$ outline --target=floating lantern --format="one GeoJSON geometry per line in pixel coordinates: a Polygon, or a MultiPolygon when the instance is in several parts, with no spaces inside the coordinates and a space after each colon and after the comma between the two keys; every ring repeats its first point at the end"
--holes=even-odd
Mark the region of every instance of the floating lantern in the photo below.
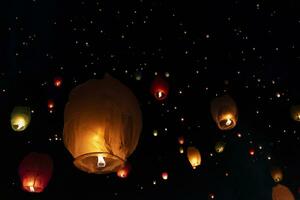
{"type": "Polygon", "coordinates": [[[51,157],[46,154],[32,152],[25,157],[20,164],[19,169],[19,175],[21,179],[22,187],[22,189],[28,192],[32,192],[37,193],[43,192],[51,178],[52,174],[53,165],[51,157]]]}
{"type": "Polygon", "coordinates": [[[179,148],[179,151],[182,155],[184,152],[184,148],[182,146],[179,148]]]}
{"type": "Polygon", "coordinates": [[[300,105],[293,105],[295,106],[291,106],[290,113],[291,111],[291,116],[293,120],[298,121],[300,122],[300,105]]]}
{"type": "Polygon", "coordinates": [[[249,153],[252,157],[253,156],[255,155],[255,150],[251,148],[250,150],[249,148],[249,153]]]}
{"type": "Polygon", "coordinates": [[[62,83],[62,78],[58,76],[59,77],[55,77],[53,81],[55,87],[61,87],[62,83]]]}
{"type": "Polygon", "coordinates": [[[274,167],[273,169],[272,167],[271,174],[271,175],[273,179],[276,183],[280,182],[283,178],[283,174],[281,169],[278,167],[274,167]]]}
{"type": "Polygon", "coordinates": [[[18,106],[14,108],[11,114],[11,126],[13,130],[18,132],[23,131],[27,128],[30,122],[31,118],[31,114],[30,109],[29,107],[18,106]]]}
{"type": "Polygon", "coordinates": [[[178,139],[178,143],[181,145],[183,145],[185,141],[183,136],[180,136],[178,139]]]}
{"type": "Polygon", "coordinates": [[[47,106],[49,110],[52,110],[54,108],[55,104],[53,100],[51,98],[49,101],[48,99],[47,106]]]}
{"type": "Polygon", "coordinates": [[[294,196],[290,190],[286,186],[279,184],[278,184],[272,188],[272,199],[275,200],[295,200],[294,196]]]}
{"type": "Polygon", "coordinates": [[[157,76],[152,83],[151,90],[151,92],[157,100],[164,100],[167,96],[169,92],[169,86],[167,82],[162,78],[158,76],[157,76]]]}
{"type": "Polygon", "coordinates": [[[221,96],[214,99],[211,104],[211,113],[214,120],[219,128],[219,129],[224,130],[228,130],[234,128],[236,125],[238,117],[237,113],[237,109],[236,105],[234,101],[230,96],[226,95],[222,96],[221,96]]]}
{"type": "Polygon", "coordinates": [[[226,143],[222,141],[220,141],[216,143],[215,147],[215,151],[218,153],[222,153],[224,151],[226,143]]]}
{"type": "Polygon", "coordinates": [[[167,180],[168,178],[168,172],[163,172],[161,175],[163,180],[167,180]]]}
{"type": "Polygon", "coordinates": [[[188,147],[187,152],[187,156],[190,163],[193,168],[194,169],[201,164],[201,157],[200,153],[198,149],[194,147],[188,147]]]}
{"type": "Polygon", "coordinates": [[[127,87],[117,80],[106,74],[102,80],[90,80],[78,86],[71,91],[69,101],[66,105],[64,115],[64,131],[63,136],[65,145],[74,158],[74,165],[81,170],[90,173],[102,174],[106,173],[117,172],[124,164],[128,156],[131,155],[137,146],[142,126],[142,117],[138,102],[135,96],[127,87]]]}
{"type": "Polygon", "coordinates": [[[121,178],[127,178],[131,170],[131,165],[128,163],[127,162],[124,166],[117,171],[117,176],[121,178]]]}

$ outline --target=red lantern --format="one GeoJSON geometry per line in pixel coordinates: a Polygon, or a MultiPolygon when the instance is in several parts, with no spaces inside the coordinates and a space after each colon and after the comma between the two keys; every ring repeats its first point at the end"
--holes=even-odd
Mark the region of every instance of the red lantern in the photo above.
{"type": "Polygon", "coordinates": [[[159,77],[157,77],[153,80],[151,88],[151,92],[157,100],[164,100],[167,96],[169,92],[169,86],[167,82],[162,78],[158,76],[159,77]]]}
{"type": "Polygon", "coordinates": [[[56,87],[60,87],[62,84],[62,78],[60,77],[55,77],[53,81],[54,83],[55,88],[56,87]]]}
{"type": "Polygon", "coordinates": [[[253,156],[255,155],[255,150],[251,148],[250,150],[249,148],[249,153],[252,157],[253,156]]]}
{"type": "Polygon", "coordinates": [[[46,154],[32,152],[25,157],[20,164],[19,169],[19,175],[21,179],[22,187],[23,190],[28,192],[32,192],[39,193],[43,191],[47,185],[51,177],[52,173],[53,165],[52,160],[50,156],[46,154]]]}
{"type": "Polygon", "coordinates": [[[181,135],[178,139],[178,143],[182,145],[183,145],[185,141],[184,142],[184,137],[182,136],[181,135]]]}
{"type": "Polygon", "coordinates": [[[161,175],[163,180],[167,180],[168,178],[168,172],[163,172],[162,175],[161,175]]]}
{"type": "Polygon", "coordinates": [[[48,109],[51,110],[53,109],[55,104],[53,100],[51,99],[49,100],[48,101],[47,106],[48,104],[48,109]]]}
{"type": "Polygon", "coordinates": [[[126,163],[124,167],[120,168],[117,172],[117,176],[121,178],[127,178],[131,170],[131,165],[128,163],[126,163]]]}

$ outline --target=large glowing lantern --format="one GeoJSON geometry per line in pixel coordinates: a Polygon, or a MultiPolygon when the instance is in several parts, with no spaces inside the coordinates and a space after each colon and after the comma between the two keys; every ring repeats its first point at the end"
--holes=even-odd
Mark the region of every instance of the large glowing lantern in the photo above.
{"type": "Polygon", "coordinates": [[[235,127],[237,122],[238,116],[236,103],[234,101],[231,97],[227,95],[223,95],[214,99],[211,103],[211,113],[214,120],[219,128],[219,129],[223,130],[227,130],[231,129],[235,127]]]}
{"type": "Polygon", "coordinates": [[[128,163],[127,162],[124,166],[117,171],[117,176],[121,178],[127,178],[131,170],[131,165],[128,163]]]}
{"type": "Polygon", "coordinates": [[[300,121],[300,105],[295,105],[290,107],[292,108],[290,110],[292,119],[296,121],[300,121]]]}
{"type": "Polygon", "coordinates": [[[278,184],[272,188],[272,199],[275,200],[295,200],[294,196],[290,190],[286,186],[279,184],[278,184]]]}
{"type": "Polygon", "coordinates": [[[52,175],[53,164],[50,156],[46,154],[32,152],[32,153],[28,154],[21,162],[19,168],[19,174],[21,181],[23,191],[24,190],[28,192],[32,192],[39,193],[43,191],[46,187],[52,175]]]}
{"type": "Polygon", "coordinates": [[[64,130],[63,137],[65,145],[74,158],[74,165],[78,168],[86,172],[100,174],[115,172],[123,166],[128,156],[132,154],[137,145],[142,127],[142,117],[138,102],[135,96],[127,87],[117,80],[107,75],[101,80],[90,80],[78,86],[71,91],[69,101],[66,105],[64,115],[64,130]]]}
{"type": "Polygon", "coordinates": [[[201,157],[200,153],[198,149],[194,147],[188,147],[187,152],[187,156],[190,163],[193,168],[194,169],[201,164],[201,157]]]}
{"type": "Polygon", "coordinates": [[[169,92],[169,86],[167,82],[162,78],[159,76],[158,76],[153,80],[151,88],[151,92],[157,100],[164,100],[167,96],[169,92]]]}
{"type": "Polygon", "coordinates": [[[18,106],[14,108],[11,114],[11,126],[13,130],[18,132],[23,131],[27,128],[29,124],[31,119],[31,114],[30,109],[31,108],[22,106],[18,106]]]}
{"type": "Polygon", "coordinates": [[[271,175],[273,179],[276,183],[281,181],[283,179],[283,175],[282,171],[279,167],[275,167],[271,169],[271,175]]]}
{"type": "Polygon", "coordinates": [[[215,151],[218,153],[222,153],[224,151],[226,143],[222,141],[220,141],[216,143],[215,147],[215,151]]]}

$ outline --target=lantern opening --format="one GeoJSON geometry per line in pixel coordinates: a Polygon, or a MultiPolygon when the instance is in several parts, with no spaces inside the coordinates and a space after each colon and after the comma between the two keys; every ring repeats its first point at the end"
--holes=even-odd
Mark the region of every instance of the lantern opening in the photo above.
{"type": "Polygon", "coordinates": [[[29,186],[30,192],[35,192],[34,186],[29,186]]]}
{"type": "Polygon", "coordinates": [[[24,118],[22,117],[18,117],[15,122],[14,121],[13,128],[15,128],[17,130],[22,130],[25,126],[26,123],[24,118]]]}
{"type": "Polygon", "coordinates": [[[156,98],[159,99],[164,99],[166,96],[165,92],[161,90],[160,90],[156,92],[156,98]]]}
{"type": "Polygon", "coordinates": [[[97,158],[97,167],[102,168],[106,166],[106,163],[103,157],[104,156],[98,155],[97,158]]]}

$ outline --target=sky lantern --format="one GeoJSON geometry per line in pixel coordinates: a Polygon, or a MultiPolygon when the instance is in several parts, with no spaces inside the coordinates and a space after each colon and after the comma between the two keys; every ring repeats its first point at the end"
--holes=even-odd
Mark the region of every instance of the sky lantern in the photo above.
{"type": "Polygon", "coordinates": [[[117,176],[121,178],[127,178],[131,170],[131,165],[127,162],[124,166],[117,171],[117,176]]]}
{"type": "Polygon", "coordinates": [[[21,181],[22,188],[24,191],[31,192],[39,193],[42,192],[46,188],[51,177],[52,176],[53,164],[51,157],[49,155],[41,153],[31,152],[33,153],[28,154],[21,162],[19,166],[19,174],[21,181]]]}
{"type": "Polygon", "coordinates": [[[13,130],[18,132],[23,131],[27,128],[31,120],[31,112],[29,107],[19,106],[18,106],[14,108],[11,114],[11,126],[13,130]]]}
{"type": "Polygon", "coordinates": [[[50,99],[49,99],[47,103],[47,106],[49,110],[52,110],[53,109],[55,105],[54,100],[50,99]]]}
{"type": "Polygon", "coordinates": [[[215,147],[215,151],[218,153],[222,153],[224,151],[226,144],[225,142],[221,141],[220,141],[216,143],[215,147]]]}
{"type": "Polygon", "coordinates": [[[153,80],[151,88],[151,92],[157,100],[164,100],[167,96],[169,92],[169,86],[167,82],[162,77],[158,76],[153,80]]]}
{"type": "Polygon", "coordinates": [[[162,172],[161,176],[163,180],[167,180],[168,178],[168,172],[162,172]]]}
{"type": "Polygon", "coordinates": [[[194,169],[201,164],[201,157],[200,153],[198,149],[194,147],[188,147],[187,152],[187,156],[190,163],[193,168],[194,169]]]}
{"type": "Polygon", "coordinates": [[[71,91],[68,102],[65,107],[64,116],[64,126],[63,137],[65,146],[74,158],[74,165],[81,170],[90,173],[102,174],[116,172],[123,167],[126,160],[133,152],[137,146],[142,126],[142,116],[138,101],[130,89],[117,80],[106,74],[104,78],[100,80],[90,80],[78,86],[71,91]]]}
{"type": "Polygon", "coordinates": [[[250,148],[249,151],[250,156],[254,156],[255,154],[255,150],[252,148],[250,148]]]}
{"type": "Polygon", "coordinates": [[[236,125],[238,117],[237,108],[236,104],[232,98],[228,95],[222,95],[224,96],[216,97],[211,103],[211,114],[219,129],[224,130],[228,130],[234,128],[236,125]]]}
{"type": "Polygon", "coordinates": [[[277,167],[275,167],[271,169],[271,175],[273,179],[276,183],[280,182],[283,178],[283,174],[281,168],[277,167]]]}
{"type": "Polygon", "coordinates": [[[290,111],[292,119],[296,121],[299,121],[300,123],[300,105],[294,105],[293,107],[292,105],[290,111]]]}
{"type": "Polygon", "coordinates": [[[183,136],[179,136],[181,137],[178,137],[178,143],[181,145],[183,145],[185,141],[183,136]]]}
{"type": "Polygon", "coordinates": [[[55,87],[61,87],[62,83],[62,78],[58,76],[54,78],[53,81],[55,87]]]}
{"type": "Polygon", "coordinates": [[[286,186],[279,184],[275,185],[272,189],[272,199],[275,200],[295,200],[294,196],[290,190],[286,186]]]}

